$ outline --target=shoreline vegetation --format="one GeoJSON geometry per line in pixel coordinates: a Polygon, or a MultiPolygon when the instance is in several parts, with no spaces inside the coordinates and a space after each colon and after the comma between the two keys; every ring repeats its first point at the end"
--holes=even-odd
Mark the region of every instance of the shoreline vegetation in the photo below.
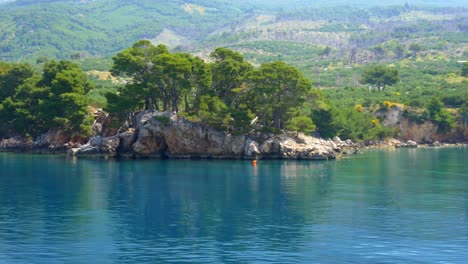
{"type": "MultiPolygon", "coordinates": [[[[304,152],[304,146],[295,150],[297,155],[291,155],[291,153],[282,152],[280,148],[277,153],[266,153],[266,156],[259,153],[255,155],[248,155],[245,153],[241,155],[213,155],[211,154],[189,153],[181,155],[168,155],[167,153],[157,154],[138,154],[130,152],[120,153],[107,144],[114,138],[107,138],[97,137],[84,144],[72,144],[66,143],[62,145],[46,144],[37,144],[37,141],[32,142],[26,139],[19,137],[14,137],[0,140],[0,153],[16,153],[46,155],[46,154],[59,155],[64,155],[72,157],[85,158],[112,159],[166,159],[213,160],[317,160],[338,160],[348,156],[362,153],[369,150],[386,150],[404,148],[411,148],[415,149],[428,148],[436,149],[439,148],[464,148],[468,147],[468,143],[464,142],[452,143],[441,143],[437,141],[433,143],[417,143],[413,141],[406,142],[391,138],[386,140],[355,143],[343,141],[339,138],[329,139],[316,139],[322,144],[321,147],[338,146],[331,152],[313,153],[317,146],[307,149],[309,152],[304,152]]],[[[290,151],[294,149],[288,148],[284,144],[279,146],[290,151]]],[[[301,135],[298,139],[300,140],[305,136],[301,135]]]]}
{"type": "Polygon", "coordinates": [[[441,143],[437,141],[430,143],[418,143],[412,140],[402,141],[393,138],[355,143],[350,140],[341,140],[338,136],[331,139],[323,139],[306,135],[297,132],[287,131],[281,133],[253,132],[240,135],[235,135],[217,130],[202,123],[196,123],[170,112],[144,111],[135,114],[136,123],[130,126],[126,125],[117,130],[113,129],[106,132],[106,123],[109,124],[109,118],[98,118],[93,125],[93,130],[102,134],[117,132],[113,135],[109,136],[94,135],[84,144],[63,141],[66,139],[61,132],[52,132],[42,135],[33,141],[22,137],[14,137],[0,140],[0,152],[17,152],[43,154],[66,154],[71,156],[80,157],[137,159],[141,158],[174,159],[241,159],[245,160],[268,159],[311,160],[330,160],[337,159],[371,149],[410,148],[433,147],[467,147],[466,142],[452,143],[441,143]]]}
{"type": "Polygon", "coordinates": [[[333,150],[334,146],[346,141],[361,147],[388,142],[398,146],[433,145],[468,141],[468,62],[466,18],[468,11],[461,1],[442,3],[422,1],[416,3],[397,2],[387,3],[340,1],[294,5],[286,1],[271,3],[267,1],[194,1],[190,3],[147,1],[40,1],[19,0],[1,4],[0,62],[0,148],[14,150],[56,152],[76,151],[79,156],[87,149],[106,156],[163,157],[245,157],[246,142],[251,142],[263,156],[278,156],[308,158],[339,156],[342,152],[333,150]],[[146,123],[140,124],[141,116],[153,113],[146,123]]]}
{"type": "MultiPolygon", "coordinates": [[[[398,103],[386,101],[381,106],[367,107],[357,103],[354,107],[344,107],[337,104],[320,89],[316,88],[298,69],[281,61],[268,62],[255,67],[239,53],[226,48],[218,48],[210,54],[209,62],[188,53],[170,52],[165,45],[154,46],[149,40],[142,40],[114,55],[111,73],[120,83],[104,94],[106,102],[103,109],[93,106],[89,97],[97,89],[87,74],[71,61],[44,61],[41,73],[34,71],[30,64],[18,63],[0,63],[0,151],[26,151],[42,153],[69,153],[76,156],[126,157],[135,158],[214,158],[253,159],[257,158],[323,160],[334,159],[363,147],[378,145],[404,147],[416,147],[421,143],[437,146],[443,143],[465,142],[468,134],[466,105],[455,111],[449,111],[439,97],[424,98],[428,101],[423,108],[410,108],[398,103]]],[[[400,80],[399,71],[391,67],[377,65],[366,68],[362,73],[361,82],[370,86],[369,95],[385,93],[400,80]]]]}

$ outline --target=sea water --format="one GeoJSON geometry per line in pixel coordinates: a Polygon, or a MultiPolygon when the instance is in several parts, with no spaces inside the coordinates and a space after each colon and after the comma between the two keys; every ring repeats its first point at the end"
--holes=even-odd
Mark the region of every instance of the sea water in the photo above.
{"type": "Polygon", "coordinates": [[[63,156],[0,153],[0,263],[468,263],[468,148],[436,148],[432,149],[406,149],[365,152],[336,161],[281,161],[259,160],[256,167],[249,161],[215,160],[109,160],[79,159],[63,156]]]}

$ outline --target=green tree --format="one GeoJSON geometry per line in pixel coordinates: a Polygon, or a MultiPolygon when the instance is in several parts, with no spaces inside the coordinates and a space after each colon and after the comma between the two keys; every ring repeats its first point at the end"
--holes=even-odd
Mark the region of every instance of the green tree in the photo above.
{"type": "Polygon", "coordinates": [[[4,134],[14,134],[35,135],[46,132],[48,124],[40,119],[41,111],[39,105],[45,103],[45,99],[47,99],[49,95],[49,89],[37,87],[37,83],[40,81],[40,76],[34,76],[24,81],[24,83],[17,87],[15,94],[11,97],[9,97],[2,102],[3,109],[0,109],[0,123],[4,134]]]}
{"type": "Polygon", "coordinates": [[[395,57],[396,59],[400,59],[404,57],[405,53],[404,47],[400,45],[397,45],[395,48],[394,53],[395,51],[395,57]]]}
{"type": "Polygon", "coordinates": [[[267,63],[262,64],[259,69],[253,71],[249,77],[249,82],[252,88],[252,95],[255,101],[254,110],[260,117],[264,125],[269,125],[271,120],[275,128],[281,129],[285,127],[286,121],[290,119],[289,108],[300,106],[304,101],[305,96],[311,88],[311,84],[296,68],[289,66],[285,63],[280,61],[275,62],[267,63]]]}
{"type": "Polygon", "coordinates": [[[6,98],[14,95],[16,89],[27,79],[33,76],[34,73],[32,67],[28,64],[23,63],[17,64],[7,64],[3,63],[5,64],[0,64],[0,102],[6,98]]]}
{"type": "Polygon", "coordinates": [[[164,110],[166,110],[166,104],[169,103],[172,107],[172,111],[179,112],[179,99],[182,95],[187,94],[191,86],[190,79],[192,71],[192,66],[190,58],[190,55],[182,53],[176,53],[172,54],[168,53],[169,54],[163,54],[157,57],[154,61],[155,75],[153,76],[160,80],[159,81],[158,85],[160,89],[164,89],[164,98],[170,99],[170,101],[166,100],[164,110]]]}
{"type": "Polygon", "coordinates": [[[111,72],[115,75],[129,78],[128,84],[121,88],[118,94],[108,94],[106,97],[108,101],[107,110],[114,113],[130,112],[140,109],[171,110],[177,112],[180,110],[180,101],[184,99],[185,107],[185,111],[190,111],[190,105],[195,104],[199,96],[207,93],[208,88],[211,86],[211,75],[209,67],[204,61],[199,58],[194,57],[187,53],[169,53],[167,49],[164,45],[153,46],[149,41],[143,40],[136,43],[130,48],[118,54],[113,58],[114,62],[111,72]]]}
{"type": "Polygon", "coordinates": [[[226,129],[230,123],[230,117],[228,108],[221,99],[216,96],[205,95],[201,96],[197,114],[200,119],[205,122],[219,129],[226,129]]]}
{"type": "Polygon", "coordinates": [[[425,113],[431,121],[435,122],[438,126],[438,130],[443,133],[452,130],[456,125],[456,120],[455,118],[447,109],[443,108],[443,104],[441,100],[437,97],[433,97],[429,102],[426,108],[426,113],[425,113]]]}
{"type": "Polygon", "coordinates": [[[228,107],[234,105],[236,108],[240,102],[235,99],[237,94],[233,93],[233,89],[241,87],[244,79],[253,68],[251,64],[245,61],[241,54],[225,48],[217,48],[210,56],[215,62],[211,65],[212,79],[212,83],[211,87],[213,94],[217,96],[225,102],[228,107]]]}
{"type": "Polygon", "coordinates": [[[94,88],[93,84],[89,81],[87,75],[80,69],[78,65],[69,61],[49,61],[44,66],[44,71],[42,77],[36,85],[48,92],[48,97],[40,101],[39,108],[38,119],[46,124],[48,128],[57,128],[70,133],[79,133],[85,135],[89,135],[91,131],[90,127],[92,120],[88,107],[89,105],[89,100],[86,95],[88,92],[94,88]]]}
{"type": "Polygon", "coordinates": [[[311,132],[315,131],[316,127],[311,118],[307,116],[301,115],[302,116],[297,116],[290,119],[287,124],[286,127],[288,129],[299,132],[303,132],[307,134],[311,133],[311,132]]]}
{"type": "MultiPolygon", "coordinates": [[[[133,46],[119,53],[113,57],[113,64],[111,72],[114,76],[127,77],[129,83],[120,90],[120,97],[112,96],[110,109],[114,109],[118,105],[124,105],[130,107],[121,111],[130,111],[135,110],[143,106],[144,109],[159,109],[157,98],[167,99],[167,97],[161,89],[153,80],[155,68],[154,62],[160,54],[170,54],[165,45],[153,46],[149,40],[142,40],[133,44],[133,46]],[[118,103],[117,101],[119,98],[125,101],[125,103],[118,103]]],[[[164,104],[167,108],[168,102],[164,101],[164,104]]]]}
{"type": "Polygon", "coordinates": [[[372,48],[372,51],[374,54],[378,59],[382,59],[385,55],[386,53],[386,49],[385,51],[384,47],[380,46],[374,46],[376,47],[372,48]]]}
{"type": "MultiPolygon", "coordinates": [[[[88,109],[89,102],[86,93],[93,88],[86,75],[77,65],[66,61],[50,61],[45,64],[43,72],[41,76],[34,75],[30,76],[29,68],[25,67],[26,70],[14,71],[10,71],[9,74],[16,73],[15,78],[11,78],[15,84],[13,94],[1,101],[0,108],[0,132],[6,134],[21,134],[35,136],[50,129],[59,129],[71,134],[88,135],[91,131],[90,127],[92,119],[88,109]],[[28,73],[29,78],[25,79],[24,72],[28,73]]],[[[11,69],[23,69],[24,65],[14,65],[11,69]]]]}
{"type": "Polygon", "coordinates": [[[412,43],[411,45],[410,43],[409,50],[412,51],[414,57],[416,57],[418,53],[422,50],[422,46],[420,44],[416,43],[412,43]]]}
{"type": "Polygon", "coordinates": [[[377,89],[381,90],[385,90],[386,86],[396,84],[399,80],[399,74],[397,70],[398,69],[386,67],[381,65],[371,66],[365,69],[364,70],[361,76],[361,83],[365,83],[377,86],[377,89]]]}
{"type": "Polygon", "coordinates": [[[338,134],[338,129],[334,121],[337,115],[336,107],[327,103],[325,103],[320,106],[315,108],[311,111],[311,118],[314,122],[321,137],[328,138],[332,138],[338,134]]]}
{"type": "Polygon", "coordinates": [[[468,77],[468,62],[464,62],[463,65],[461,73],[461,76],[468,77]]]}

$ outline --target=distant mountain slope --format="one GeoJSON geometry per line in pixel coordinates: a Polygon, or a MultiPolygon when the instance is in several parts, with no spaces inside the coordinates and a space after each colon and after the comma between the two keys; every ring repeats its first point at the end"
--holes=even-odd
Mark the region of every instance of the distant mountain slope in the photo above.
{"type": "Polygon", "coordinates": [[[45,56],[63,58],[73,53],[84,52],[94,55],[109,55],[129,46],[138,39],[151,39],[157,37],[165,28],[172,31],[188,40],[195,40],[219,27],[241,18],[246,13],[238,6],[228,5],[226,1],[191,1],[190,6],[184,1],[167,1],[133,0],[122,1],[114,0],[76,1],[30,1],[20,0],[15,2],[4,4],[0,10],[0,60],[17,60],[21,58],[45,56]]]}
{"type": "Polygon", "coordinates": [[[365,8],[377,6],[383,6],[406,5],[404,4],[423,6],[452,6],[450,7],[458,6],[460,7],[468,5],[467,1],[463,0],[382,0],[378,1],[372,0],[329,0],[325,1],[309,0],[241,0],[241,2],[247,2],[263,8],[278,8],[287,9],[310,8],[345,6],[361,7],[365,8]]]}
{"type": "MultiPolygon", "coordinates": [[[[376,21],[372,21],[368,13],[356,8],[333,7],[323,12],[323,6],[342,5],[351,5],[361,7],[377,5],[399,4],[401,10],[406,3],[413,4],[465,6],[467,1],[453,0],[442,1],[438,0],[383,0],[378,3],[368,0],[359,1],[343,0],[318,1],[308,0],[273,1],[269,0],[241,0],[237,1],[219,0],[171,0],[165,1],[143,0],[23,0],[12,1],[0,0],[0,60],[14,61],[21,60],[31,60],[44,56],[55,58],[79,57],[84,54],[96,56],[109,56],[129,46],[138,39],[147,39],[167,44],[180,50],[195,51],[205,48],[211,49],[217,45],[234,45],[254,41],[268,41],[273,40],[303,42],[316,45],[331,45],[339,49],[339,45],[348,45],[353,38],[373,37],[369,35],[356,34],[369,32],[367,24],[374,28],[376,21]],[[310,9],[321,6],[322,9],[310,9]]],[[[449,31],[461,34],[457,24],[464,24],[466,29],[467,19],[450,17],[450,23],[444,20],[443,24],[449,26],[449,31]]],[[[382,25],[388,25],[393,29],[396,23],[386,22],[382,25]]],[[[394,16],[393,11],[400,12],[398,8],[390,12],[389,19],[394,16]]],[[[462,14],[466,14],[466,7],[461,9],[462,14]]],[[[373,31],[379,33],[379,28],[375,27],[373,31]]]]}

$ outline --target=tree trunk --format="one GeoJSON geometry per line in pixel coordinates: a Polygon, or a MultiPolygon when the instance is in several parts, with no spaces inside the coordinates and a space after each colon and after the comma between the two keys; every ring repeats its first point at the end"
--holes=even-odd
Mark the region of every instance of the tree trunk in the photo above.
{"type": "Polygon", "coordinates": [[[156,111],[159,111],[159,107],[157,99],[154,95],[153,93],[151,97],[153,104],[153,106],[156,111]]]}
{"type": "Polygon", "coordinates": [[[149,98],[145,98],[144,109],[145,110],[149,110],[150,109],[150,105],[149,98]]]}
{"type": "Polygon", "coordinates": [[[189,108],[188,96],[186,93],[184,97],[185,101],[185,111],[188,112],[189,112],[190,109],[189,108]]]}
{"type": "Polygon", "coordinates": [[[174,79],[172,82],[172,107],[173,111],[178,112],[178,104],[177,99],[178,99],[176,88],[176,82],[174,79]]]}
{"type": "Polygon", "coordinates": [[[274,127],[280,129],[281,127],[280,121],[280,117],[279,110],[274,110],[273,116],[274,122],[274,127]]]}

